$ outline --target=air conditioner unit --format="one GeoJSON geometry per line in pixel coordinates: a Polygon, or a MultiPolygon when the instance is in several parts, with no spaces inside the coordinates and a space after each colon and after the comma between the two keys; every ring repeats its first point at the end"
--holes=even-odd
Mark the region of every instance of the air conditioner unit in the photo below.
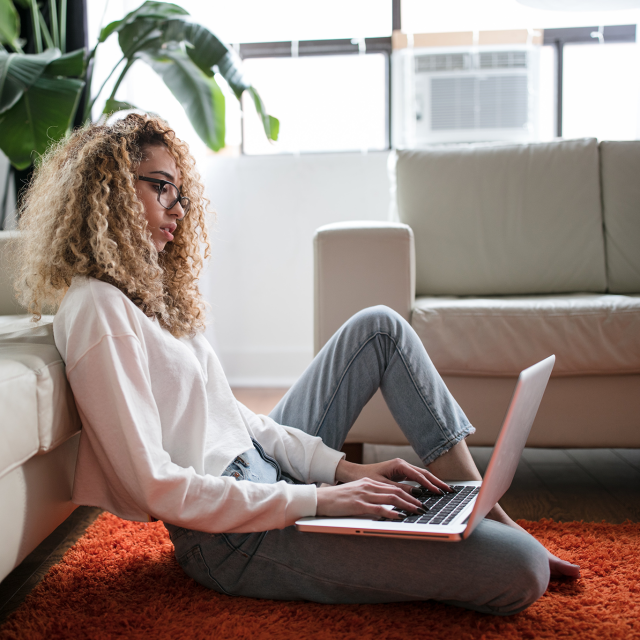
{"type": "Polygon", "coordinates": [[[413,148],[430,144],[462,142],[493,141],[529,142],[537,138],[537,94],[540,47],[521,45],[457,48],[410,48],[394,51],[392,58],[392,127],[393,145],[397,148],[413,148]]]}

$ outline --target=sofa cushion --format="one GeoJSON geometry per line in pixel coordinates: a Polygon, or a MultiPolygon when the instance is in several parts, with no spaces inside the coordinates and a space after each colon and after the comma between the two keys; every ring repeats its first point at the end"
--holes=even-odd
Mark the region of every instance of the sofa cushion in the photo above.
{"type": "Polygon", "coordinates": [[[557,355],[553,375],[560,376],[626,374],[640,373],[640,295],[627,296],[603,294],[570,294],[565,295],[487,297],[479,298],[457,297],[422,297],[417,299],[412,316],[412,324],[441,374],[466,375],[515,376],[523,369],[552,354],[557,355]]]}
{"type": "Polygon", "coordinates": [[[471,145],[398,152],[396,163],[396,199],[399,219],[413,228],[416,246],[416,290],[418,295],[449,295],[538,294],[583,291],[604,292],[606,288],[604,245],[601,210],[598,147],[595,138],[527,145],[471,145]]]}
{"type": "Polygon", "coordinates": [[[56,447],[80,430],[80,422],[71,390],[67,381],[64,364],[54,344],[52,318],[48,317],[35,326],[30,321],[30,316],[2,317],[0,324],[0,405],[2,409],[1,440],[11,444],[0,453],[0,475],[4,474],[36,453],[44,453],[56,447]]]}
{"type": "Polygon", "coordinates": [[[2,413],[0,424],[0,477],[7,473],[27,460],[37,453],[39,444],[36,387],[35,372],[21,363],[12,360],[4,359],[0,356],[0,405],[2,413]]]}
{"type": "Polygon", "coordinates": [[[614,293],[640,293],[640,179],[640,141],[613,141],[600,143],[601,168],[607,266],[608,290],[614,293]]]}

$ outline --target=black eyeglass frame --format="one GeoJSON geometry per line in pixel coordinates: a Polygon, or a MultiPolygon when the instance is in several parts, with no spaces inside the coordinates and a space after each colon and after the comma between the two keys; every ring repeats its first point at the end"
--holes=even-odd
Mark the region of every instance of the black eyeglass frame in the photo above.
{"type": "Polygon", "coordinates": [[[185,217],[190,210],[190,200],[187,196],[182,196],[179,188],[173,183],[167,180],[160,179],[141,176],[136,176],[138,180],[144,181],[160,185],[160,189],[158,190],[157,199],[158,203],[166,209],[171,210],[179,201],[182,207],[185,217]],[[160,201],[161,191],[166,184],[173,186],[179,194],[175,201],[170,206],[166,206],[160,201]]]}

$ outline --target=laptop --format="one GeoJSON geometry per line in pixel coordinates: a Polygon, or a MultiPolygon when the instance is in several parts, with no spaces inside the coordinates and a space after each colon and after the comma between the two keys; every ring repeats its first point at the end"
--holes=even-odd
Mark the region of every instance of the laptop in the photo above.
{"type": "MultiPolygon", "coordinates": [[[[483,481],[447,482],[455,491],[442,496],[424,489],[419,499],[427,511],[426,515],[406,514],[403,520],[389,520],[364,517],[314,517],[302,518],[295,523],[298,530],[309,532],[374,536],[392,538],[458,541],[467,538],[508,489],[511,483],[555,362],[553,355],[524,370],[520,374],[483,481]]],[[[411,486],[420,487],[416,482],[405,482],[411,486]]]]}

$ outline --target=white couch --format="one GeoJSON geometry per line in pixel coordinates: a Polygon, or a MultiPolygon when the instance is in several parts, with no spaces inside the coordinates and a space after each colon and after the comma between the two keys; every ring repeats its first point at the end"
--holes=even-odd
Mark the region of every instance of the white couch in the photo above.
{"type": "MultiPolygon", "coordinates": [[[[339,223],[318,229],[315,238],[315,345],[316,353],[346,319],[359,310],[375,304],[389,305],[413,325],[443,378],[477,429],[469,444],[493,445],[519,371],[554,352],[557,364],[529,438],[528,447],[640,447],[640,142],[601,142],[583,139],[526,145],[470,145],[395,152],[391,170],[397,223],[339,223]]],[[[346,441],[353,443],[407,444],[379,392],[363,411],[346,441]]]]}
{"type": "MultiPolygon", "coordinates": [[[[80,422],[61,358],[53,341],[52,316],[44,317],[36,327],[14,302],[5,264],[0,260],[3,269],[0,273],[0,511],[2,518],[0,553],[0,581],[46,537],[71,514],[75,507],[70,501],[79,438],[80,422]]],[[[9,232],[0,231],[0,259],[3,255],[10,236],[9,232]]]]}

